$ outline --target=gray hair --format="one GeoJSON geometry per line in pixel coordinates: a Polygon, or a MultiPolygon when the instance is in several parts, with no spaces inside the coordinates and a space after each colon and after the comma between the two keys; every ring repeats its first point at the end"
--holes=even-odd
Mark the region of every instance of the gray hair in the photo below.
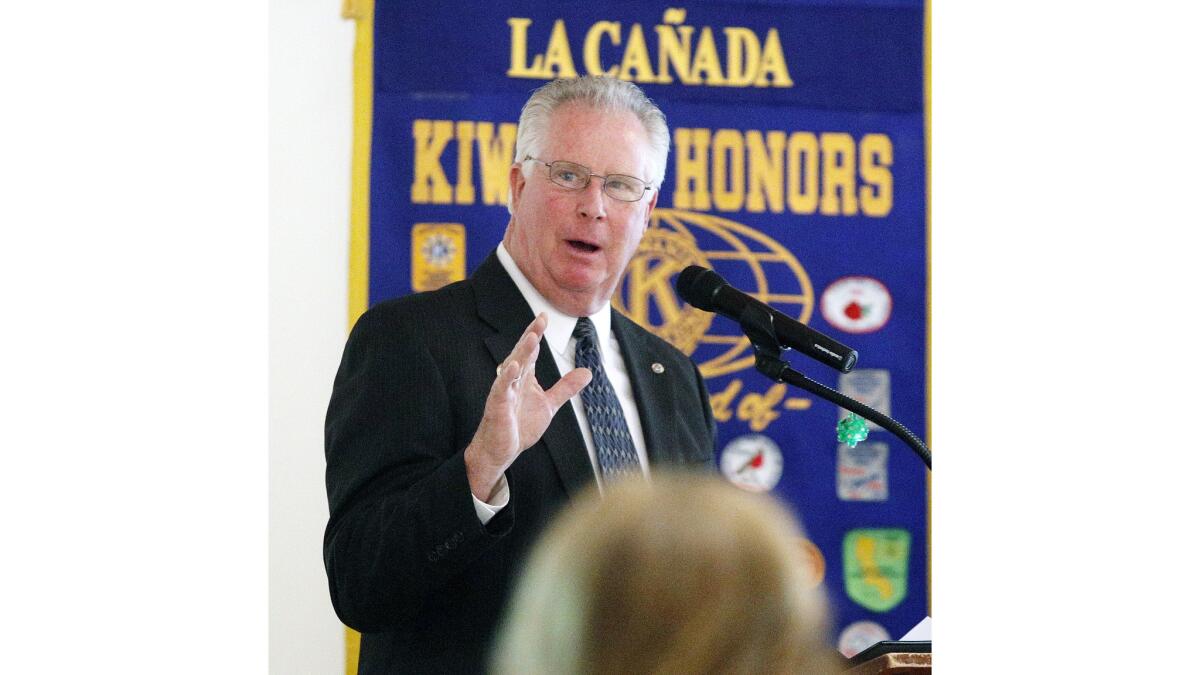
{"type": "MultiPolygon", "coordinates": [[[[580,102],[592,108],[604,111],[626,111],[634,114],[642,124],[648,135],[652,154],[651,181],[656,188],[662,184],[665,175],[670,144],[670,135],[664,114],[636,84],[607,77],[586,76],[579,78],[554,80],[536,89],[522,108],[516,137],[514,163],[522,164],[522,171],[527,177],[531,168],[521,161],[527,156],[540,156],[552,113],[562,104],[580,102]]],[[[508,199],[508,210],[512,213],[511,189],[508,199]]]]}

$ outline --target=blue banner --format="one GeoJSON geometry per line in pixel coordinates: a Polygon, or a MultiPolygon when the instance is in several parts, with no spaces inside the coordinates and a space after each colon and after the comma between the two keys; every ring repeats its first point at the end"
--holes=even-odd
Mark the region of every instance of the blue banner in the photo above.
{"type": "Polygon", "coordinates": [[[924,3],[915,1],[701,2],[664,6],[635,2],[379,2],[375,11],[369,166],[369,303],[440,286],[469,274],[499,242],[507,222],[506,200],[518,112],[532,90],[553,78],[601,73],[638,83],[663,110],[673,133],[667,175],[648,232],[613,301],[618,309],[689,354],[705,374],[719,424],[717,460],[726,477],[745,489],[771,492],[796,508],[814,545],[809,547],[833,605],[835,637],[847,653],[888,637],[897,639],[928,613],[926,470],[908,446],[881,429],[853,448],[838,444],[835,428],[845,411],[756,373],[748,345],[735,322],[685,306],[673,293],[673,278],[688,264],[712,267],[736,286],[859,351],[859,365],[847,375],[789,352],[792,365],[807,376],[865,402],[927,437],[927,269],[924,3]]]}

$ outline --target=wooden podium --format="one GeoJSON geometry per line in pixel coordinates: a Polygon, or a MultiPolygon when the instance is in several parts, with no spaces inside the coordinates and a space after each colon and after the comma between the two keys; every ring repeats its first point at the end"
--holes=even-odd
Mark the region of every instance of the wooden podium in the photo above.
{"type": "Polygon", "coordinates": [[[850,662],[850,667],[844,672],[848,675],[924,675],[932,673],[932,650],[930,641],[903,642],[893,641],[884,641],[876,644],[857,655],[850,662]]]}

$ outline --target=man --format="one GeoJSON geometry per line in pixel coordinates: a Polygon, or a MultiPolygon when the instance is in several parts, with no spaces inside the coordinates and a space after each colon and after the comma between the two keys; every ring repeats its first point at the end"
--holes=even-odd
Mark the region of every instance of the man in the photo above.
{"type": "Polygon", "coordinates": [[[548,520],[577,490],[629,475],[652,475],[657,465],[710,465],[715,427],[702,378],[694,365],[681,353],[612,310],[609,301],[648,224],[665,171],[669,138],[663,114],[632,84],[601,78],[554,81],[535,92],[522,110],[510,180],[510,219],[502,243],[468,279],[436,291],[381,303],[362,316],[350,335],[335,383],[326,423],[327,485],[331,514],[323,545],[332,601],[340,619],[362,632],[360,672],[481,672],[518,565],[548,520]]]}

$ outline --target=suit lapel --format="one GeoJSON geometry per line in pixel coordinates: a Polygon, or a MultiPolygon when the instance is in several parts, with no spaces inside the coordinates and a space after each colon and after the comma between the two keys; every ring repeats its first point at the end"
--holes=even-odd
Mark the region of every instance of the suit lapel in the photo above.
{"type": "Polygon", "coordinates": [[[631,321],[614,309],[612,323],[633,388],[649,460],[653,464],[673,461],[680,451],[674,446],[677,436],[674,425],[679,420],[671,383],[680,377],[679,373],[656,373],[652,368],[654,363],[665,364],[672,362],[664,354],[660,354],[660,346],[648,339],[644,333],[636,329],[631,321]]]}
{"type": "MultiPolygon", "coordinates": [[[[510,354],[525,329],[535,319],[526,301],[493,252],[472,276],[476,291],[477,311],[481,319],[497,332],[485,339],[485,343],[497,366],[510,354]]],[[[548,450],[564,488],[570,494],[594,480],[594,475],[584,442],[571,406],[568,402],[557,411],[540,442],[548,450]]],[[[545,389],[554,385],[561,377],[549,347],[543,337],[534,371],[540,385],[545,389]]]]}

